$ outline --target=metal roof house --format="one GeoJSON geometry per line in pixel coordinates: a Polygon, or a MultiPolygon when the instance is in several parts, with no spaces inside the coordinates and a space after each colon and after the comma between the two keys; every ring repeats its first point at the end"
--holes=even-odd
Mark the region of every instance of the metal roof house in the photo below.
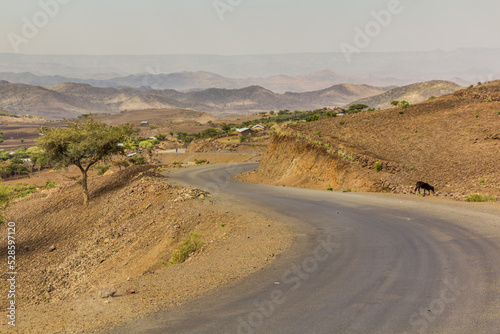
{"type": "Polygon", "coordinates": [[[237,128],[236,131],[240,134],[244,136],[249,135],[253,135],[254,133],[254,131],[250,129],[245,127],[246,128],[237,128]]]}

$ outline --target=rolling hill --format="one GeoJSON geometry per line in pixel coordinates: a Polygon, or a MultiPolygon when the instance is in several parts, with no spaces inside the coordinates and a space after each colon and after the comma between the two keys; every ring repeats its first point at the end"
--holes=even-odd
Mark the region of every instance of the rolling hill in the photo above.
{"type": "Polygon", "coordinates": [[[468,89],[462,89],[453,93],[415,104],[400,114],[395,108],[378,111],[364,112],[343,116],[340,121],[337,117],[324,118],[320,121],[291,124],[283,127],[275,133],[257,170],[247,175],[247,180],[276,185],[287,185],[325,189],[331,187],[336,190],[359,191],[389,191],[408,194],[412,192],[417,181],[427,182],[436,187],[436,195],[449,198],[464,199],[475,193],[500,198],[500,171],[499,167],[500,137],[500,81],[494,81],[468,89]]]}
{"type": "Polygon", "coordinates": [[[292,93],[278,94],[259,86],[251,86],[239,89],[224,89],[212,88],[207,90],[184,93],[173,90],[165,90],[122,88],[99,88],[87,84],[71,83],[64,83],[53,86],[45,87],[13,83],[2,81],[0,85],[0,107],[10,112],[43,116],[51,119],[72,118],[84,113],[117,113],[128,110],[186,108],[210,113],[216,116],[239,115],[263,111],[286,109],[294,110],[315,109],[330,106],[339,106],[354,100],[385,92],[390,88],[385,88],[351,84],[337,85],[323,90],[305,93],[292,93]]]}
{"type": "Polygon", "coordinates": [[[392,89],[381,94],[357,100],[349,104],[365,104],[372,108],[381,109],[391,108],[390,102],[394,100],[405,100],[412,104],[425,101],[432,97],[436,97],[452,93],[464,87],[462,87],[452,82],[446,81],[429,81],[427,82],[417,83],[392,89]]]}
{"type": "Polygon", "coordinates": [[[306,92],[324,89],[341,83],[366,84],[379,86],[398,85],[402,82],[393,78],[386,78],[371,76],[365,76],[361,77],[340,75],[329,70],[323,70],[314,73],[291,76],[287,75],[277,75],[266,77],[230,78],[213,73],[204,71],[168,73],[145,73],[109,78],[79,78],[59,76],[36,75],[29,72],[16,73],[12,72],[0,72],[0,79],[15,83],[20,83],[43,86],[51,86],[68,82],[89,84],[96,87],[111,88],[127,87],[136,88],[150,88],[159,90],[172,89],[182,92],[198,91],[211,88],[230,89],[240,89],[250,86],[260,86],[277,93],[294,92],[306,92]]]}

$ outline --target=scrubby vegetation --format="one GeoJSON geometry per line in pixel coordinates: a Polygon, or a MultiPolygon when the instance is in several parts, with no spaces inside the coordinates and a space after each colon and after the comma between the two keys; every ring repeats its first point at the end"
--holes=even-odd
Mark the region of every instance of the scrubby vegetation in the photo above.
{"type": "Polygon", "coordinates": [[[201,235],[195,233],[191,233],[184,241],[179,244],[177,248],[173,253],[171,257],[170,264],[178,264],[182,263],[186,261],[190,255],[198,250],[202,247],[204,243],[202,239],[201,240],[201,235]]]}
{"type": "Polygon", "coordinates": [[[472,194],[474,195],[470,195],[468,198],[464,199],[468,202],[486,202],[490,201],[493,202],[497,202],[497,198],[492,196],[477,194],[472,194]]]}

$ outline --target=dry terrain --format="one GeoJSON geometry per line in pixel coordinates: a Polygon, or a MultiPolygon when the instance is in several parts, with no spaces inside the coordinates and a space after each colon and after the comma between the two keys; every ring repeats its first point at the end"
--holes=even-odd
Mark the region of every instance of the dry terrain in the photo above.
{"type": "MultiPolygon", "coordinates": [[[[0,116],[0,132],[3,133],[4,142],[0,143],[0,149],[9,150],[15,150],[21,147],[35,146],[35,141],[39,136],[39,129],[43,126],[63,126],[64,122],[51,122],[42,118],[16,117],[4,116],[0,116]]],[[[1,110],[0,113],[4,113],[1,110]]]]}
{"type": "Polygon", "coordinates": [[[453,93],[458,90],[464,88],[452,82],[436,80],[425,82],[417,83],[401,87],[397,87],[383,93],[351,102],[351,104],[367,104],[370,108],[381,109],[391,108],[390,102],[395,100],[400,101],[405,100],[412,104],[422,102],[435,97],[453,93]]]}
{"type": "Polygon", "coordinates": [[[316,122],[300,123],[286,127],[272,139],[257,171],[249,174],[245,179],[251,181],[325,189],[329,188],[352,191],[391,191],[399,193],[409,193],[417,181],[423,181],[435,186],[438,194],[462,199],[475,193],[499,197],[500,190],[500,81],[495,81],[418,104],[403,110],[396,108],[380,111],[367,112],[333,118],[323,118],[316,122]]]}
{"type": "Polygon", "coordinates": [[[322,90],[303,93],[289,93],[279,94],[258,86],[250,86],[238,89],[226,89],[212,88],[200,91],[192,91],[184,93],[169,89],[165,90],[122,88],[99,88],[87,84],[71,83],[64,83],[48,87],[37,86],[0,81],[0,108],[18,114],[26,114],[42,116],[51,119],[75,118],[80,115],[90,113],[115,114],[129,110],[170,109],[182,108],[207,112],[218,117],[241,115],[272,110],[288,109],[292,110],[313,109],[343,105],[358,99],[380,94],[388,90],[388,87],[375,87],[366,85],[346,84],[335,85],[322,90]]]}
{"type": "MultiPolygon", "coordinates": [[[[90,185],[92,200],[87,208],[82,205],[81,188],[73,182],[62,184],[53,189],[35,193],[10,205],[5,215],[7,220],[16,222],[18,290],[17,297],[17,333],[86,333],[136,319],[156,311],[167,309],[260,269],[289,247],[292,235],[283,225],[267,219],[262,214],[245,212],[230,198],[225,198],[229,203],[215,200],[201,190],[182,187],[169,183],[157,174],[155,166],[135,166],[109,175],[92,177],[90,185]],[[185,263],[167,266],[175,248],[192,233],[199,234],[204,243],[202,248],[190,256],[185,263]],[[115,293],[112,297],[102,298],[108,292],[115,293]]],[[[1,238],[2,266],[6,263],[6,240],[1,238]]],[[[2,285],[1,294],[6,295],[6,285],[2,285]]],[[[0,332],[8,331],[3,321],[0,332]]],[[[2,310],[6,307],[6,299],[2,299],[2,310]]],[[[0,227],[6,234],[6,225],[0,227]]]]}

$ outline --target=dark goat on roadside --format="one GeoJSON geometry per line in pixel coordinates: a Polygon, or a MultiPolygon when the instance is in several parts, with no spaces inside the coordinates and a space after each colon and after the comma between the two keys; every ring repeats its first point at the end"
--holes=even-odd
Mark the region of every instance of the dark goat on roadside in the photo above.
{"type": "Polygon", "coordinates": [[[435,191],[433,186],[432,186],[427,183],[420,181],[416,183],[416,186],[414,191],[417,192],[418,189],[418,194],[420,194],[420,189],[423,189],[424,191],[424,198],[425,196],[425,192],[426,190],[429,191],[429,196],[431,191],[435,196],[435,191]]]}

